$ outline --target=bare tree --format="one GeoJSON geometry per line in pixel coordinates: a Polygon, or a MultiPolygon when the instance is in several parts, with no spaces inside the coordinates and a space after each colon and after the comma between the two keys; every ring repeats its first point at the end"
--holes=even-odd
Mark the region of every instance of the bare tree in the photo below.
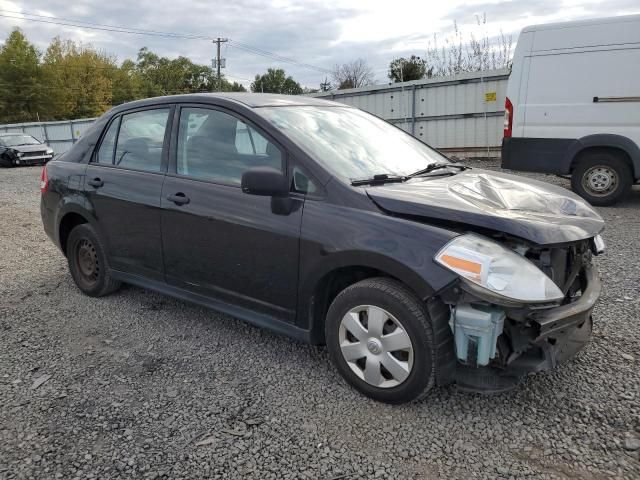
{"type": "Polygon", "coordinates": [[[332,74],[334,82],[338,87],[338,89],[356,88],[373,84],[374,80],[374,72],[364,59],[360,58],[353,61],[340,65],[336,65],[332,74]]]}
{"type": "MultiPolygon", "coordinates": [[[[439,47],[438,38],[434,35],[433,43],[429,43],[426,54],[426,61],[432,76],[449,76],[464,72],[480,71],[492,69],[507,68],[511,67],[512,37],[501,32],[499,37],[492,39],[485,35],[479,38],[471,33],[467,42],[463,33],[458,27],[457,22],[454,22],[454,28],[452,37],[445,39],[445,46],[439,47]]],[[[477,26],[485,26],[487,22],[486,15],[476,16],[477,26]]]]}

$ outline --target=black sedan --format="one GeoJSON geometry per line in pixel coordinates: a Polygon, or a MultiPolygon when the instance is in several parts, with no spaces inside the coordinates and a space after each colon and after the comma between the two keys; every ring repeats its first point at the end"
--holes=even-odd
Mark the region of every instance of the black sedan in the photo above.
{"type": "Polygon", "coordinates": [[[450,162],[443,155],[402,130],[355,108],[314,98],[255,94],[200,94],[149,99],[119,106],[101,116],[79,142],[43,169],[41,211],[45,231],[67,257],[70,272],[80,290],[93,297],[113,293],[123,281],[203,305],[309,343],[325,344],[338,371],[359,391],[378,400],[395,404],[421,398],[435,385],[454,383],[467,390],[490,392],[509,390],[526,374],[549,369],[572,357],[591,337],[591,313],[602,288],[591,257],[602,252],[603,220],[583,199],[558,186],[450,162]]]}
{"type": "Polygon", "coordinates": [[[45,164],[53,158],[54,152],[49,146],[30,135],[23,133],[0,133],[0,167],[9,167],[25,165],[41,165],[45,164]]]}

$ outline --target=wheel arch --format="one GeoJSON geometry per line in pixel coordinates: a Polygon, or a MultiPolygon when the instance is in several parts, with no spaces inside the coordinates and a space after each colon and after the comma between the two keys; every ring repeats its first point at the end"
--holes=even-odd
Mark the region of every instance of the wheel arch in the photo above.
{"type": "Polygon", "coordinates": [[[78,225],[88,223],[95,229],[104,241],[104,237],[100,228],[95,218],[85,209],[79,205],[74,203],[69,203],[59,212],[56,231],[56,242],[66,257],[66,242],[71,231],[78,225]]]}
{"type": "Polygon", "coordinates": [[[316,344],[324,344],[324,325],[326,313],[333,299],[345,288],[367,278],[382,277],[394,279],[409,289],[420,299],[425,300],[434,295],[434,289],[417,273],[406,266],[387,258],[376,258],[376,256],[366,258],[358,258],[359,254],[345,253],[342,257],[344,261],[335,262],[308,278],[301,287],[298,305],[299,325],[309,331],[311,343],[316,344]]]}
{"type": "Polygon", "coordinates": [[[632,170],[634,179],[640,178],[640,148],[635,142],[628,138],[620,135],[612,134],[595,134],[580,138],[567,153],[567,157],[569,160],[569,171],[566,173],[572,173],[584,155],[594,151],[608,150],[615,151],[628,163],[632,170]]]}

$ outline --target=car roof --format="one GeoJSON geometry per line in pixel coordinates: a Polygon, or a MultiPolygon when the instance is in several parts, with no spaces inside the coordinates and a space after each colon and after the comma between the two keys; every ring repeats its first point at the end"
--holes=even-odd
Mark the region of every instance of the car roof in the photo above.
{"type": "Polygon", "coordinates": [[[184,102],[217,103],[216,100],[230,101],[235,103],[242,104],[251,108],[256,108],[274,106],[310,106],[345,107],[346,105],[336,102],[311,97],[303,95],[292,95],[261,93],[235,92],[218,92],[216,93],[202,93],[155,97],[131,102],[121,105],[115,108],[126,107],[127,108],[140,106],[140,107],[172,102],[184,102]]]}

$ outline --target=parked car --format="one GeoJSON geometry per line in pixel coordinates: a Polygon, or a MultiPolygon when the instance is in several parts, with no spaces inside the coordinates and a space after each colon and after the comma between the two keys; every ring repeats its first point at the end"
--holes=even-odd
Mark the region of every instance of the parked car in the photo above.
{"type": "Polygon", "coordinates": [[[573,190],[594,205],[610,205],[623,198],[640,179],[640,53],[640,14],[602,19],[533,26],[525,28],[518,39],[507,89],[502,157],[502,168],[565,175],[570,175],[573,190]]]}
{"type": "Polygon", "coordinates": [[[461,388],[477,391],[501,391],[513,388],[524,374],[552,368],[572,356],[589,340],[592,324],[591,313],[601,288],[591,256],[603,251],[603,220],[585,201],[559,186],[455,164],[411,135],[369,114],[342,104],[306,97],[228,93],[162,97],[125,104],[109,111],[68,151],[42,169],[41,213],[45,231],[66,255],[72,277],[81,291],[93,297],[114,292],[123,281],[215,309],[305,342],[326,345],[338,371],[359,391],[379,401],[398,403],[421,398],[435,385],[457,382],[461,388]]]}
{"type": "Polygon", "coordinates": [[[0,167],[8,167],[24,165],[41,165],[45,164],[53,158],[54,152],[49,146],[30,135],[22,133],[0,133],[0,167]]]}

